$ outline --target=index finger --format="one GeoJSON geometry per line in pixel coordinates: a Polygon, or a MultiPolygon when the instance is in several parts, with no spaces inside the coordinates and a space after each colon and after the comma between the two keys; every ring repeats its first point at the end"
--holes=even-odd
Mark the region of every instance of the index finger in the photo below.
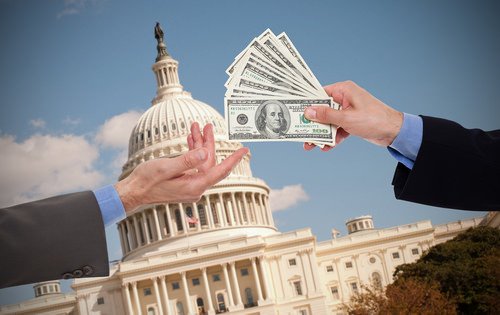
{"type": "Polygon", "coordinates": [[[205,175],[207,182],[210,187],[214,185],[228,176],[232,170],[241,160],[249,151],[247,147],[244,147],[239,149],[234,153],[225,159],[221,163],[216,166],[212,167],[205,175]]]}

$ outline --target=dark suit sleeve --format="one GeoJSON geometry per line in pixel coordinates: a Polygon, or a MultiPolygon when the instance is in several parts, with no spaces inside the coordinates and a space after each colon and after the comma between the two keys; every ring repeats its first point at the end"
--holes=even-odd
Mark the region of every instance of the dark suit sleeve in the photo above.
{"type": "Polygon", "coordinates": [[[0,288],[23,284],[63,278],[95,276],[107,276],[109,272],[108,258],[104,226],[99,206],[92,191],[87,191],[59,196],[7,208],[0,209],[0,288]]]}
{"type": "Polygon", "coordinates": [[[393,184],[396,198],[408,201],[441,207],[469,210],[500,210],[500,130],[487,132],[477,129],[467,129],[456,123],[448,120],[422,116],[423,122],[423,134],[422,143],[412,170],[399,163],[396,169],[392,184],[393,184]]]}

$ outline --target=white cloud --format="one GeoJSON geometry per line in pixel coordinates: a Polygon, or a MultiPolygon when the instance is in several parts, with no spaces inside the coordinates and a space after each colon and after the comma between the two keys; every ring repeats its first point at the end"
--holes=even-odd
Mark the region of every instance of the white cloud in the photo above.
{"type": "Polygon", "coordinates": [[[272,189],[270,192],[270,207],[273,212],[285,210],[289,208],[294,206],[300,202],[309,200],[309,197],[301,185],[297,184],[298,185],[293,185],[285,186],[280,189],[272,189]]]}
{"type": "Polygon", "coordinates": [[[30,125],[36,128],[44,128],[46,124],[46,123],[43,119],[40,118],[36,119],[30,120],[30,125]]]}
{"type": "Polygon", "coordinates": [[[130,135],[133,128],[137,122],[141,115],[141,113],[134,111],[129,111],[122,114],[114,116],[106,121],[100,128],[96,136],[96,141],[104,147],[125,150],[128,148],[129,140],[130,135]]]}
{"type": "Polygon", "coordinates": [[[82,136],[70,135],[54,136],[36,134],[21,142],[17,142],[13,136],[7,135],[0,136],[0,184],[0,207],[71,191],[95,188],[102,184],[103,177],[93,166],[99,156],[98,148],[82,136]]]}
{"type": "Polygon", "coordinates": [[[69,117],[67,117],[63,120],[63,124],[71,126],[76,126],[80,124],[81,123],[81,119],[79,118],[74,119],[69,117]]]}

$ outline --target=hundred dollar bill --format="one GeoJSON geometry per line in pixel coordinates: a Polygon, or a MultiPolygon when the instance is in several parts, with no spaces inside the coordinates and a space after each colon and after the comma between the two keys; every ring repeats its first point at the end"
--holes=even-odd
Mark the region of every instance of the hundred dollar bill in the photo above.
{"type": "Polygon", "coordinates": [[[261,141],[281,141],[318,142],[333,145],[336,132],[336,128],[330,125],[325,125],[307,120],[304,116],[304,109],[310,105],[334,107],[332,98],[314,99],[299,98],[275,99],[259,99],[225,98],[225,113],[228,136],[229,140],[244,142],[261,141]]]}

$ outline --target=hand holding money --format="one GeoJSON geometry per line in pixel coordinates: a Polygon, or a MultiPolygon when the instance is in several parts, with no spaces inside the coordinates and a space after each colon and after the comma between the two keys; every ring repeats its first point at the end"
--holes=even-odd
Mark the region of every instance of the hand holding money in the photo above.
{"type": "MultiPolygon", "coordinates": [[[[311,106],[306,109],[305,114],[306,118],[310,120],[326,124],[333,124],[339,126],[336,137],[336,144],[340,143],[351,134],[362,138],[368,141],[381,146],[390,146],[399,133],[403,122],[403,114],[387,105],[373,96],[367,91],[351,81],[346,81],[333,84],[325,87],[325,91],[336,101],[341,104],[343,111],[338,111],[322,107],[311,106]]],[[[306,143],[303,147],[307,150],[313,149],[315,145],[306,143]]],[[[332,148],[325,147],[321,150],[326,151],[332,148]]]]}
{"type": "Polygon", "coordinates": [[[310,105],[327,107],[331,109],[339,110],[339,105],[329,97],[285,33],[275,36],[269,29],[257,37],[236,58],[226,71],[229,77],[225,85],[227,89],[225,97],[225,115],[229,140],[242,141],[293,141],[313,143],[322,146],[335,146],[336,127],[330,124],[324,124],[308,120],[304,115],[304,110],[310,105]]]}

